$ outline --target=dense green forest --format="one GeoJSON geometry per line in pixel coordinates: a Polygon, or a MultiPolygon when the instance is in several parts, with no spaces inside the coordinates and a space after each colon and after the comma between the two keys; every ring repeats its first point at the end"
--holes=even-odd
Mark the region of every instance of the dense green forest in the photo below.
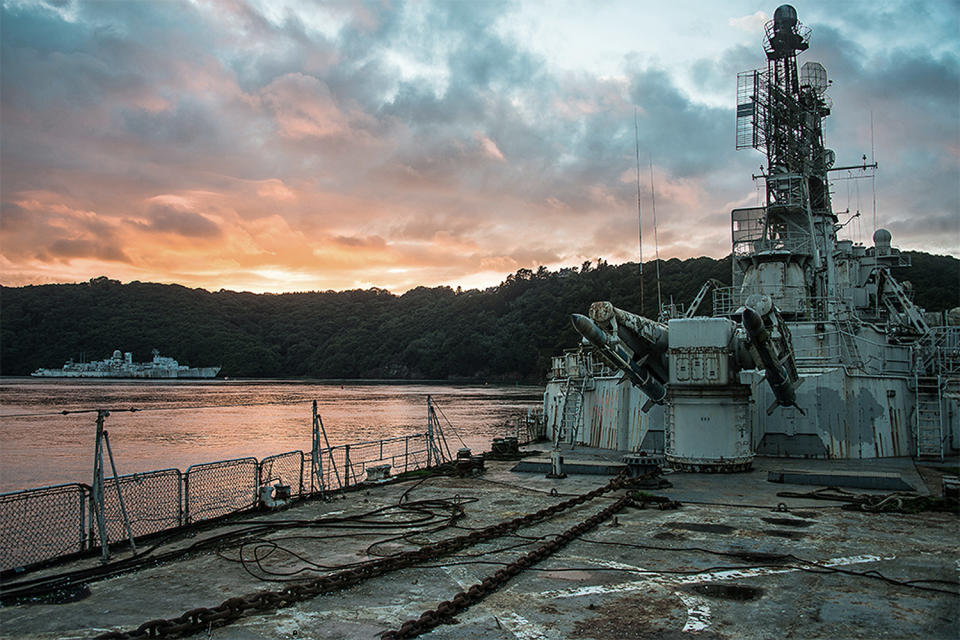
{"type": "MultiPolygon", "coordinates": [[[[579,342],[568,318],[573,311],[585,313],[591,301],[607,300],[632,311],[641,311],[641,288],[637,263],[614,266],[599,260],[557,272],[521,269],[498,286],[483,290],[455,291],[447,287],[417,288],[398,296],[381,289],[280,294],[257,294],[207,290],[138,282],[126,284],[100,277],[83,284],[0,287],[0,374],[24,376],[39,367],[59,367],[69,357],[91,360],[107,358],[116,349],[133,352],[135,361],[149,360],[152,348],[192,366],[222,365],[221,377],[265,377],[542,380],[553,355],[579,342]]],[[[910,252],[914,267],[896,275],[913,282],[917,303],[932,312],[960,306],[960,259],[910,252]]],[[[730,282],[730,257],[723,259],[668,260],[660,262],[660,288],[664,302],[689,303],[707,279],[730,282]]],[[[656,268],[652,262],[644,265],[644,314],[655,318],[657,306],[656,268]]],[[[709,314],[710,299],[700,309],[709,314]]]]}

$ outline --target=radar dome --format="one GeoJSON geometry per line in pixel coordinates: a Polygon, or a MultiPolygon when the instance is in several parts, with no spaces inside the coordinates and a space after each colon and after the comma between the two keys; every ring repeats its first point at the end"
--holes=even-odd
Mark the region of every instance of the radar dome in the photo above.
{"type": "Polygon", "coordinates": [[[891,244],[892,234],[887,230],[883,228],[879,228],[874,232],[873,237],[874,245],[879,249],[889,249],[891,244]]]}
{"type": "Polygon", "coordinates": [[[798,22],[798,18],[796,10],[793,6],[786,4],[776,8],[774,15],[774,26],[777,31],[784,29],[789,30],[795,28],[798,22]]]}

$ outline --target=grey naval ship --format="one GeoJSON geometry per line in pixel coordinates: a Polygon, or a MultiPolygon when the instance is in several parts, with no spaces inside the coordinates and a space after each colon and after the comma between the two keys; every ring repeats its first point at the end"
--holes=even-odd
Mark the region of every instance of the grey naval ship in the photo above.
{"type": "Polygon", "coordinates": [[[115,350],[111,357],[103,360],[77,363],[70,359],[61,369],[39,368],[30,375],[37,377],[78,378],[139,378],[156,379],[179,378],[214,378],[222,368],[218,366],[198,367],[191,367],[181,364],[173,358],[160,355],[159,350],[153,349],[153,359],[149,362],[141,363],[133,362],[132,352],[123,353],[119,350],[115,350]]]}
{"type": "Polygon", "coordinates": [[[823,146],[821,123],[830,110],[822,66],[795,61],[809,42],[792,6],[783,5],[766,28],[767,69],[739,75],[738,145],[766,151],[766,206],[732,211],[733,286],[708,283],[689,307],[650,320],[602,300],[572,319],[585,344],[556,358],[544,400],[546,423],[527,414],[526,433],[494,440],[491,452],[475,456],[465,445],[452,456],[429,397],[425,432],[332,446],[314,401],[311,451],[232,459],[118,477],[101,408],[97,412],[94,481],[0,494],[0,638],[197,638],[218,640],[363,638],[453,640],[613,640],[636,639],[727,640],[895,638],[907,640],[955,639],[960,625],[956,555],[957,329],[931,323],[890,271],[909,262],[879,229],[870,248],[839,240],[828,187],[835,156],[823,146]],[[554,433],[553,460],[518,448],[546,435],[554,433]],[[713,314],[695,315],[712,291],[713,314]]]}
{"type": "Polygon", "coordinates": [[[709,281],[686,309],[666,308],[656,321],[617,307],[610,301],[595,302],[586,314],[572,316],[584,345],[554,358],[544,399],[544,418],[557,443],[662,453],[674,468],[698,471],[733,471],[749,469],[754,455],[839,459],[899,457],[941,458],[959,449],[960,322],[934,318],[912,303],[909,283],[897,281],[891,269],[910,266],[910,259],[891,245],[891,232],[878,227],[870,247],[837,238],[838,218],[831,205],[830,173],[874,169],[876,165],[835,166],[836,154],[824,145],[823,122],[831,110],[826,70],[816,61],[798,66],[797,54],[808,48],[810,30],[799,23],[793,7],[780,7],[765,33],[766,68],[737,74],[736,149],[757,149],[768,160],[760,178],[765,182],[765,206],[732,210],[732,287],[709,281]],[[710,317],[696,315],[701,302],[712,292],[713,308],[710,317]]]}

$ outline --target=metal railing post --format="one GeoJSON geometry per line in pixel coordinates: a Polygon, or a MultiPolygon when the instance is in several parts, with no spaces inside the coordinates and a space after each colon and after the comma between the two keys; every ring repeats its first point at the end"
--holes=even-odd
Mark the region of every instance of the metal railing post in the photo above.
{"type": "Polygon", "coordinates": [[[96,425],[94,471],[92,486],[92,504],[97,524],[101,550],[101,560],[105,565],[109,560],[109,543],[105,520],[103,486],[104,486],[103,455],[104,418],[109,415],[108,411],[102,409],[97,411],[96,425]]]}
{"type": "Polygon", "coordinates": [[[320,448],[319,417],[317,409],[317,402],[315,399],[312,404],[312,435],[311,458],[311,495],[317,487],[321,494],[321,499],[325,498],[325,485],[322,474],[322,461],[320,453],[320,448]],[[314,482],[319,486],[315,487],[314,482]]]}
{"type": "Polygon", "coordinates": [[[109,440],[107,431],[103,431],[104,444],[106,448],[112,471],[114,478],[114,482],[124,524],[133,553],[136,555],[137,553],[133,535],[119,482],[119,475],[117,472],[109,440]]]}
{"type": "Polygon", "coordinates": [[[183,487],[182,491],[183,509],[183,524],[186,525],[190,523],[189,494],[189,480],[191,467],[188,467],[186,471],[183,474],[183,487]]]}

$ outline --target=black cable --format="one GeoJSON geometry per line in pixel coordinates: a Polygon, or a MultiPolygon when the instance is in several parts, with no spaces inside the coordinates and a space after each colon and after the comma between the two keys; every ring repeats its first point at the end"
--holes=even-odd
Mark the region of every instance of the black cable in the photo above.
{"type": "Polygon", "coordinates": [[[762,565],[766,566],[783,566],[815,573],[839,573],[853,576],[875,578],[899,586],[906,586],[928,591],[932,591],[960,596],[960,592],[920,586],[916,583],[939,583],[959,587],[959,582],[934,579],[917,579],[902,581],[887,577],[876,570],[861,572],[829,566],[799,557],[793,554],[769,554],[747,551],[742,552],[713,550],[700,547],[667,547],[632,543],[599,541],[582,538],[577,539],[581,541],[596,544],[622,546],[647,550],[660,550],[674,552],[698,552],[731,557],[741,557],[747,559],[760,559],[767,556],[771,559],[791,560],[810,566],[806,567],[794,565],[762,565]]]}
{"type": "Polygon", "coordinates": [[[227,543],[241,544],[244,539],[280,530],[298,528],[339,528],[381,530],[411,529],[444,521],[453,514],[463,515],[462,505],[477,500],[474,498],[455,500],[433,499],[379,507],[360,514],[340,517],[322,517],[309,520],[280,520],[274,521],[248,520],[232,521],[232,525],[247,525],[242,528],[214,535],[195,542],[186,547],[161,554],[153,555],[159,548],[182,535],[182,531],[166,537],[136,556],[93,567],[37,578],[17,581],[5,584],[0,581],[0,599],[38,597],[62,587],[79,583],[86,583],[139,569],[145,566],[154,566],[176,560],[190,554],[224,547],[227,543]],[[405,513],[408,517],[401,522],[377,519],[389,512],[405,513]],[[430,515],[430,508],[443,509],[443,513],[430,515]],[[417,515],[413,518],[409,517],[410,512],[417,515]]]}
{"type": "MultiPolygon", "coordinates": [[[[776,506],[764,505],[728,503],[704,501],[683,500],[683,504],[694,505],[717,506],[740,508],[758,509],[776,512],[780,512],[776,506]]],[[[841,505],[811,505],[800,507],[803,510],[834,509],[839,509],[841,505]]],[[[783,513],[790,513],[788,511],[783,513]]]]}
{"type": "MultiPolygon", "coordinates": [[[[584,567],[554,567],[550,568],[528,567],[524,571],[549,572],[614,572],[653,575],[674,575],[693,576],[718,571],[730,571],[750,569],[777,568],[786,568],[818,574],[838,573],[858,577],[878,579],[893,585],[956,596],[960,596],[960,592],[932,587],[919,586],[918,582],[935,582],[931,580],[918,580],[902,581],[890,578],[875,571],[865,572],[857,572],[809,563],[817,567],[816,569],[800,565],[763,564],[756,565],[716,566],[694,570],[638,569],[590,566],[584,567]]],[[[487,560],[473,560],[437,565],[418,565],[418,568],[440,568],[472,564],[506,566],[512,563],[487,560]]]]}
{"type": "Polygon", "coordinates": [[[693,552],[698,552],[728,557],[734,557],[749,560],[769,560],[767,561],[798,559],[790,554],[782,554],[748,551],[721,551],[698,547],[671,547],[645,544],[592,540],[585,538],[578,538],[579,541],[600,545],[621,546],[646,550],[693,552]]]}

